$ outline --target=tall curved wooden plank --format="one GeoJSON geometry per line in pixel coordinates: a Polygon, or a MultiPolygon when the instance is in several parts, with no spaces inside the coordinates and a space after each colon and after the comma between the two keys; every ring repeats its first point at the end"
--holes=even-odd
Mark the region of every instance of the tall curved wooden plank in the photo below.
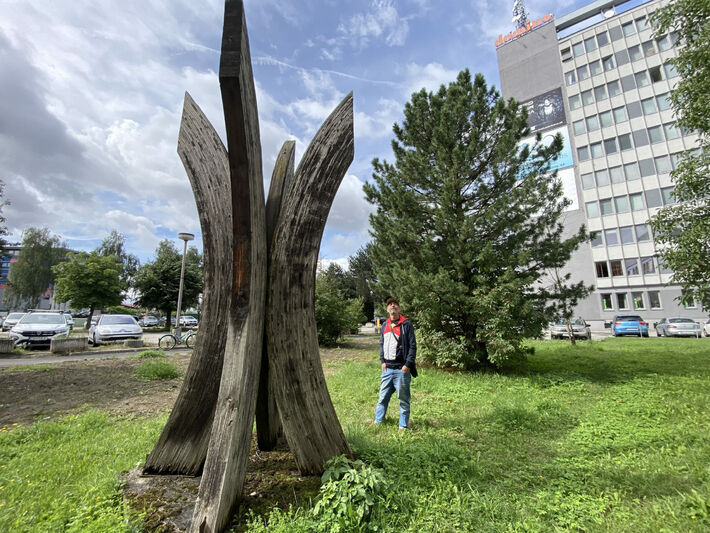
{"type": "Polygon", "coordinates": [[[228,524],[243,489],[256,403],[263,340],[266,269],[265,208],[261,166],[261,152],[257,108],[243,5],[242,0],[226,0],[220,69],[220,82],[226,126],[231,184],[232,215],[232,284],[224,364],[209,446],[190,531],[221,532],[228,524]]]}
{"type": "Polygon", "coordinates": [[[228,308],[231,282],[231,231],[232,225],[231,190],[227,153],[218,135],[204,114],[187,92],[186,92],[178,142],[178,152],[190,180],[196,201],[202,231],[204,256],[204,288],[200,332],[180,392],[166,424],[153,450],[146,459],[144,473],[197,475],[204,464],[219,386],[226,340],[224,335],[227,325],[227,317],[224,310],[228,308]]]}
{"type": "Polygon", "coordinates": [[[269,372],[286,437],[300,471],[305,474],[321,474],[325,462],[333,456],[350,452],[327,389],[319,354],[314,309],[315,276],[320,242],[329,211],[338,188],[354,156],[353,119],[353,98],[351,92],[336,108],[323,124],[306,151],[300,163],[289,191],[283,201],[270,253],[266,336],[269,348],[269,372]]]}
{"type": "MultiPolygon", "coordinates": [[[[265,337],[264,342],[257,400],[256,413],[257,442],[260,450],[268,451],[275,448],[283,432],[273,391],[269,388],[268,371],[268,349],[265,337]]],[[[293,177],[295,156],[295,141],[285,141],[275,162],[266,203],[266,226],[267,258],[282,202],[282,198],[286,193],[293,177]]]]}

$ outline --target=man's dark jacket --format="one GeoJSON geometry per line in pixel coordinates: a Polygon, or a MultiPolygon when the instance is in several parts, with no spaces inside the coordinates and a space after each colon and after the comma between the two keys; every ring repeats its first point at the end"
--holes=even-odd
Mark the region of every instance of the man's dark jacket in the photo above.
{"type": "Polygon", "coordinates": [[[394,325],[399,325],[400,329],[400,336],[397,343],[396,355],[396,359],[392,361],[386,361],[384,357],[384,335],[392,319],[388,318],[386,323],[382,330],[380,338],[380,362],[386,364],[387,368],[401,369],[403,365],[408,367],[413,377],[417,377],[416,360],[416,341],[413,327],[409,319],[400,316],[400,322],[394,325]]]}

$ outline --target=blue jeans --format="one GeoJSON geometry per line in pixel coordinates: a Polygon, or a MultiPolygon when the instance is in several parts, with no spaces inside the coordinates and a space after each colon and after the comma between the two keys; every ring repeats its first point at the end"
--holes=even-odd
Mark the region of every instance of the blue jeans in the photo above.
{"type": "Polygon", "coordinates": [[[408,428],[410,415],[410,391],[411,373],[405,373],[400,369],[392,369],[388,368],[382,372],[379,399],[376,409],[375,416],[375,424],[383,423],[391,396],[396,391],[398,396],[400,409],[399,424],[399,428],[408,428]]]}

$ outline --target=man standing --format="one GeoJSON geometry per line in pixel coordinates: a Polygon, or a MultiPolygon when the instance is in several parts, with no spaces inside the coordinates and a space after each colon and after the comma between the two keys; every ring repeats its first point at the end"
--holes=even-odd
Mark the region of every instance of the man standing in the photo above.
{"type": "Polygon", "coordinates": [[[407,318],[400,315],[400,308],[399,301],[394,298],[389,298],[386,303],[389,316],[382,331],[380,341],[380,358],[382,367],[381,384],[375,415],[375,424],[383,423],[391,395],[396,391],[399,401],[400,412],[399,423],[399,432],[409,428],[410,408],[410,384],[412,376],[416,377],[417,373],[415,364],[416,350],[416,341],[412,324],[407,318]]]}

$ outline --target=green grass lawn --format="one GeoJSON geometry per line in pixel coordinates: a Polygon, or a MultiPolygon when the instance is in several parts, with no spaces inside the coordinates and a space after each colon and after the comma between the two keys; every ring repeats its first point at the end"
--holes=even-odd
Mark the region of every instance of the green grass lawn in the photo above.
{"type": "MultiPolygon", "coordinates": [[[[370,427],[379,385],[379,363],[375,347],[343,348],[344,356],[329,358],[324,363],[331,395],[351,447],[361,459],[381,473],[386,487],[372,502],[366,528],[395,532],[522,531],[709,531],[710,523],[710,339],[638,339],[626,338],[580,343],[574,349],[564,342],[534,341],[535,353],[524,368],[508,373],[469,374],[424,368],[412,384],[412,431],[398,435],[395,397],[384,426],[370,427]]],[[[116,485],[116,473],[143,461],[166,418],[119,420],[92,412],[21,428],[0,428],[0,531],[131,531],[116,485]]],[[[301,499],[298,507],[251,518],[248,529],[274,531],[335,530],[339,524],[318,518],[301,499]]]]}

